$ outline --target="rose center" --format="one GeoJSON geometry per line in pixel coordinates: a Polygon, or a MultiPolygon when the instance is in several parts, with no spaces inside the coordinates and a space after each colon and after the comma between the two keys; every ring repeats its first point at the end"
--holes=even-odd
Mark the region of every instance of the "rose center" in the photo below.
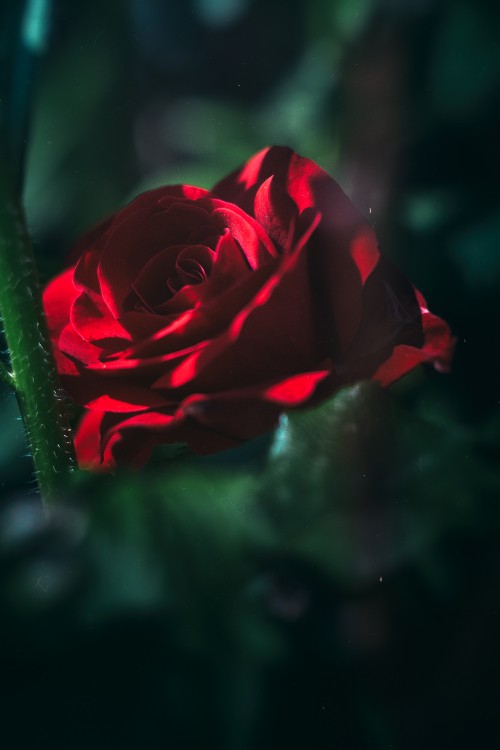
{"type": "Polygon", "coordinates": [[[185,258],[177,260],[175,269],[176,273],[168,278],[167,282],[167,286],[171,294],[175,294],[185,286],[202,283],[206,281],[209,274],[200,261],[193,258],[185,258]]]}
{"type": "Polygon", "coordinates": [[[145,266],[132,285],[133,294],[135,299],[130,299],[131,305],[137,310],[142,310],[162,314],[173,312],[172,306],[176,307],[175,298],[179,295],[178,301],[182,308],[195,304],[200,292],[196,288],[205,283],[211,274],[214,251],[207,246],[201,245],[175,246],[166,248],[155,255],[145,266]]]}

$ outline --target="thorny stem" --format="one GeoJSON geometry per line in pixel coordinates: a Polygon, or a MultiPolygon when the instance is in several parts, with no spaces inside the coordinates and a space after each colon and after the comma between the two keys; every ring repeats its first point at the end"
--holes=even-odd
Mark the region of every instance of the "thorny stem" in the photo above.
{"type": "Polygon", "coordinates": [[[5,161],[0,164],[0,313],[2,318],[4,333],[10,356],[11,375],[3,367],[2,378],[5,374],[15,389],[29,444],[42,497],[45,503],[49,503],[62,479],[75,467],[74,450],[50,343],[46,327],[39,284],[32,246],[26,227],[23,210],[16,199],[5,161]]]}

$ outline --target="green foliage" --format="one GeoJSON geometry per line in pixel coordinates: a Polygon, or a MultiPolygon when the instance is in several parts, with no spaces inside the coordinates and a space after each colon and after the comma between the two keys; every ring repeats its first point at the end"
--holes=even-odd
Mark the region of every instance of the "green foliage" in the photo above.
{"type": "Polygon", "coordinates": [[[483,499],[500,488],[494,474],[480,458],[471,433],[459,426],[442,425],[400,407],[390,394],[369,383],[361,384],[343,390],[328,403],[313,410],[284,416],[275,436],[262,491],[262,503],[283,539],[290,554],[297,555],[319,567],[344,586],[363,585],[375,581],[409,562],[418,564],[446,533],[480,533],[487,507],[483,499]]]}
{"type": "MultiPolygon", "coordinates": [[[[70,684],[79,700],[88,701],[89,665],[102,661],[108,691],[114,691],[117,708],[125,688],[137,702],[140,688],[134,681],[141,662],[157,665],[149,670],[146,692],[153,714],[168,717],[168,736],[194,747],[203,734],[215,748],[254,748],[272,710],[279,718],[291,701],[300,701],[302,716],[293,718],[284,735],[292,748],[321,705],[327,705],[333,725],[316,725],[314,736],[322,742],[344,734],[364,742],[369,736],[380,749],[394,735],[388,705],[395,700],[390,681],[381,680],[376,700],[369,686],[359,692],[356,680],[363,679],[365,661],[382,659],[397,671],[401,642],[421,653],[417,633],[432,631],[433,602],[444,602],[452,618],[471,585],[467,558],[460,558],[463,542],[482,552],[473,564],[472,580],[492,559],[484,528],[498,529],[498,514],[492,503],[500,487],[488,455],[498,432],[493,423],[478,442],[460,425],[451,426],[400,404],[394,395],[366,382],[343,390],[323,406],[283,416],[275,432],[265,467],[253,473],[184,456],[158,463],[147,474],[121,472],[114,476],[75,475],[66,489],[66,500],[50,521],[37,514],[35,505],[17,501],[6,508],[0,521],[0,584],[4,606],[2,647],[7,654],[20,637],[38,652],[51,644],[46,658],[64,661],[77,645],[80,652],[70,684]],[[108,675],[105,665],[121,648],[132,673],[108,675]],[[356,729],[342,707],[347,701],[361,721],[356,729]],[[183,735],[183,725],[193,713],[202,718],[183,735]],[[340,681],[335,689],[327,676],[333,670],[340,681]],[[299,683],[292,691],[289,679],[291,669],[299,683]]],[[[416,665],[405,663],[414,701],[427,706],[416,665]]],[[[133,746],[142,725],[128,716],[126,746],[133,746]]]]}
{"type": "MultiPolygon", "coordinates": [[[[242,584],[250,540],[258,535],[258,521],[251,503],[253,479],[243,474],[228,474],[200,469],[187,471],[178,468],[170,474],[149,477],[147,486],[138,474],[97,483],[91,478],[84,478],[98,494],[92,502],[92,519],[90,556],[96,555],[97,578],[102,588],[102,596],[92,597],[88,605],[97,619],[119,612],[121,608],[143,610],[149,607],[172,608],[187,617],[192,627],[201,622],[197,615],[214,597],[235,602],[236,593],[242,584]]],[[[86,497],[88,492],[83,484],[79,491],[86,497]]]]}

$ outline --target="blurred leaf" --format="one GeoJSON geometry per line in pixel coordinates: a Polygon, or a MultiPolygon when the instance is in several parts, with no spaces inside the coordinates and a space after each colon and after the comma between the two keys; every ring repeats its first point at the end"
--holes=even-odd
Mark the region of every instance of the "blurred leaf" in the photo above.
{"type": "Polygon", "coordinates": [[[484,524],[485,501],[500,488],[495,472],[479,457],[474,436],[454,425],[435,423],[399,407],[388,392],[368,383],[362,383],[341,391],[326,404],[313,410],[284,416],[275,435],[262,492],[262,502],[287,552],[312,563],[329,572],[335,581],[347,586],[372,584],[410,561],[424,564],[435,543],[445,535],[459,531],[479,532],[484,524]]]}
{"type": "Polygon", "coordinates": [[[500,216],[493,215],[479,224],[473,225],[456,235],[451,245],[452,257],[459,266],[466,283],[472,290],[490,289],[496,285],[500,279],[500,216]]]}
{"type": "Polygon", "coordinates": [[[264,543],[265,532],[253,502],[255,479],[243,473],[189,467],[185,469],[173,467],[170,474],[150,476],[146,485],[139,475],[121,475],[100,482],[85,476],[79,493],[98,493],[92,503],[92,521],[88,552],[94,572],[88,598],[81,601],[86,617],[98,621],[129,611],[170,611],[184,622],[182,636],[190,642],[203,641],[203,631],[206,624],[204,613],[211,610],[215,616],[223,601],[230,611],[237,604],[249,572],[249,550],[252,544],[264,543]]]}
{"type": "Polygon", "coordinates": [[[342,0],[330,6],[330,12],[334,21],[334,25],[341,35],[349,41],[359,35],[366,26],[374,9],[374,0],[342,0]]]}
{"type": "Polygon", "coordinates": [[[402,213],[405,223],[412,229],[422,232],[431,232],[441,227],[457,214],[459,209],[457,196],[451,191],[437,191],[436,190],[423,193],[417,193],[407,197],[402,213]]]}
{"type": "Polygon", "coordinates": [[[495,93],[500,82],[500,48],[498,44],[498,26],[500,19],[497,6],[488,5],[488,12],[485,12],[485,4],[468,0],[448,3],[442,27],[436,41],[436,48],[431,80],[434,105],[439,113],[449,116],[478,116],[478,108],[489,104],[489,100],[495,93]]]}
{"type": "Polygon", "coordinates": [[[78,187],[74,184],[74,175],[66,172],[65,165],[81,145],[85,134],[99,115],[99,111],[116,75],[116,63],[109,48],[103,45],[97,45],[91,50],[77,44],[64,51],[64,66],[56,64],[49,67],[40,88],[30,143],[25,203],[30,221],[37,232],[63,220],[72,193],[78,187]],[[70,77],[74,85],[67,85],[70,77]]]}

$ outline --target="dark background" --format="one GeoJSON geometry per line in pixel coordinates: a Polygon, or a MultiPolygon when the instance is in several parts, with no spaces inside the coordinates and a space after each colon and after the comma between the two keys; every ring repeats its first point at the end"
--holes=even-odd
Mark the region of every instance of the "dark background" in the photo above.
{"type": "Polygon", "coordinates": [[[482,0],[140,0],[56,3],[47,54],[20,79],[15,77],[22,3],[0,2],[0,50],[2,102],[13,102],[16,89],[32,95],[30,130],[27,137],[24,201],[43,282],[61,269],[77,234],[146,188],[177,181],[209,187],[261,147],[282,143],[313,159],[335,177],[376,230],[381,247],[425,294],[431,309],[449,322],[458,340],[452,373],[446,377],[427,370],[410,375],[385,394],[369,388],[347,392],[328,409],[295,421],[287,448],[278,433],[268,459],[269,437],[211,461],[173,461],[161,450],[142,475],[82,479],[67,490],[61,509],[49,523],[41,514],[14,397],[1,390],[0,477],[3,498],[0,513],[0,740],[5,748],[162,747],[229,749],[327,747],[358,750],[499,747],[498,691],[500,600],[498,433],[499,419],[497,304],[500,272],[499,149],[500,75],[500,7],[482,0]]]}

